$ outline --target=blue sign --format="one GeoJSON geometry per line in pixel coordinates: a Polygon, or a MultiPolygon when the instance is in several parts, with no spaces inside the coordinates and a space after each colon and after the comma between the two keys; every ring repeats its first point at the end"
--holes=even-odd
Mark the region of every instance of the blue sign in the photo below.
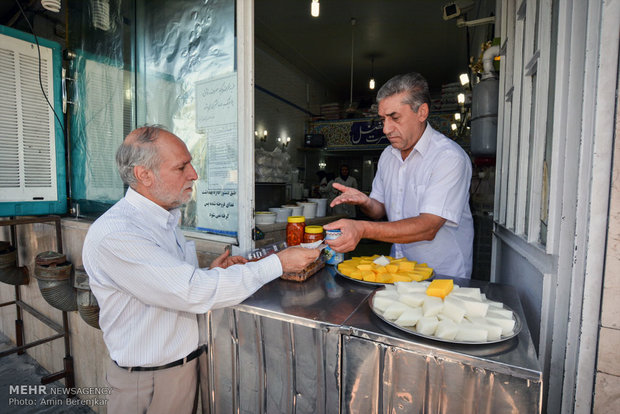
{"type": "Polygon", "coordinates": [[[383,132],[383,122],[380,120],[371,120],[367,121],[353,122],[350,131],[350,136],[351,144],[356,145],[369,145],[390,144],[383,132]]]}

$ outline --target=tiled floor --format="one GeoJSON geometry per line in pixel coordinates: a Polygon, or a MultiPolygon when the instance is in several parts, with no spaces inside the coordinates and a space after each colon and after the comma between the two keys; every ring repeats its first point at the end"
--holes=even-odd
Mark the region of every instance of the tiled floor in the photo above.
{"type": "MultiPolygon", "coordinates": [[[[81,401],[73,400],[67,401],[65,395],[53,395],[50,389],[61,389],[65,386],[63,382],[56,382],[42,386],[41,378],[49,373],[38,364],[35,360],[25,353],[21,355],[14,353],[0,359],[0,413],[25,414],[55,413],[60,414],[68,413],[72,414],[95,413],[88,406],[80,405],[81,401]]],[[[8,337],[0,332],[0,350],[3,351],[15,347],[8,337]]]]}

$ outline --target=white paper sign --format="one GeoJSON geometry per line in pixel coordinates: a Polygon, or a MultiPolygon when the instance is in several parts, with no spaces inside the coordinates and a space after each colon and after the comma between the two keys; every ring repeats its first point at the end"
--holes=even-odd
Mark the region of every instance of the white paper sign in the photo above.
{"type": "Polygon", "coordinates": [[[236,236],[238,225],[238,156],[237,115],[237,78],[236,73],[197,82],[196,87],[196,127],[206,135],[206,152],[205,163],[201,170],[205,172],[205,177],[197,183],[196,214],[197,228],[224,235],[236,236]]]}
{"type": "Polygon", "coordinates": [[[196,126],[197,130],[201,131],[211,127],[230,124],[237,124],[237,75],[235,71],[233,73],[219,77],[196,82],[196,126]]]}

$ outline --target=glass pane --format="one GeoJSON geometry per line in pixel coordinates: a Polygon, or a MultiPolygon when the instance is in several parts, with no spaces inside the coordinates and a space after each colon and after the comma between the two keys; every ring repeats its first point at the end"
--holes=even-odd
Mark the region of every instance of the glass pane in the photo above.
{"type": "Polygon", "coordinates": [[[182,227],[231,236],[237,236],[238,220],[238,199],[237,78],[235,64],[235,0],[206,2],[199,0],[170,1],[137,0],[137,104],[138,124],[160,124],[184,140],[193,157],[193,164],[198,174],[193,198],[183,210],[182,227]]]}
{"type": "Polygon", "coordinates": [[[135,0],[112,2],[109,9],[103,10],[99,8],[102,3],[92,1],[68,2],[69,24],[67,57],[69,57],[67,86],[68,100],[72,103],[68,106],[71,147],[70,160],[72,199],[81,215],[95,216],[103,212],[123,196],[125,188],[116,171],[115,153],[124,136],[134,128],[133,81],[134,20],[135,0]]]}

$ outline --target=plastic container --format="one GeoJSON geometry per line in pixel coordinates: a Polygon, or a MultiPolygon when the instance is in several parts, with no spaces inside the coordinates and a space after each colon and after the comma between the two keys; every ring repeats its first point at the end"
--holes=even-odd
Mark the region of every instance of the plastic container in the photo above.
{"type": "Polygon", "coordinates": [[[303,241],[305,243],[311,243],[323,240],[323,227],[319,225],[313,225],[309,226],[306,226],[303,241]]]}
{"type": "Polygon", "coordinates": [[[326,216],[326,211],[328,198],[308,198],[308,201],[317,203],[316,216],[317,217],[322,217],[326,216]]]}
{"type": "Polygon", "coordinates": [[[312,218],[316,218],[317,204],[316,202],[298,202],[298,206],[299,205],[303,207],[303,216],[309,219],[312,218]]]}
{"type": "MultiPolygon", "coordinates": [[[[324,253],[326,256],[326,263],[330,265],[336,265],[344,261],[344,254],[336,252],[328,246],[324,249],[324,253]]],[[[337,238],[341,235],[341,231],[337,229],[337,230],[326,230],[325,240],[332,240],[337,238]]]]}
{"type": "Polygon", "coordinates": [[[305,216],[289,216],[287,220],[286,235],[286,242],[288,246],[293,246],[298,245],[303,242],[304,233],[305,227],[305,216]]]}
{"type": "Polygon", "coordinates": [[[255,214],[255,221],[256,225],[259,225],[272,224],[276,222],[276,213],[268,211],[257,211],[255,214]]]}
{"type": "Polygon", "coordinates": [[[287,218],[291,215],[292,210],[289,208],[283,208],[273,207],[268,209],[270,210],[268,211],[276,213],[276,220],[274,220],[278,223],[282,223],[287,222],[287,218]]]}
{"type": "Polygon", "coordinates": [[[299,216],[303,215],[303,206],[288,204],[282,205],[283,208],[287,208],[291,209],[291,216],[299,216]]]}

